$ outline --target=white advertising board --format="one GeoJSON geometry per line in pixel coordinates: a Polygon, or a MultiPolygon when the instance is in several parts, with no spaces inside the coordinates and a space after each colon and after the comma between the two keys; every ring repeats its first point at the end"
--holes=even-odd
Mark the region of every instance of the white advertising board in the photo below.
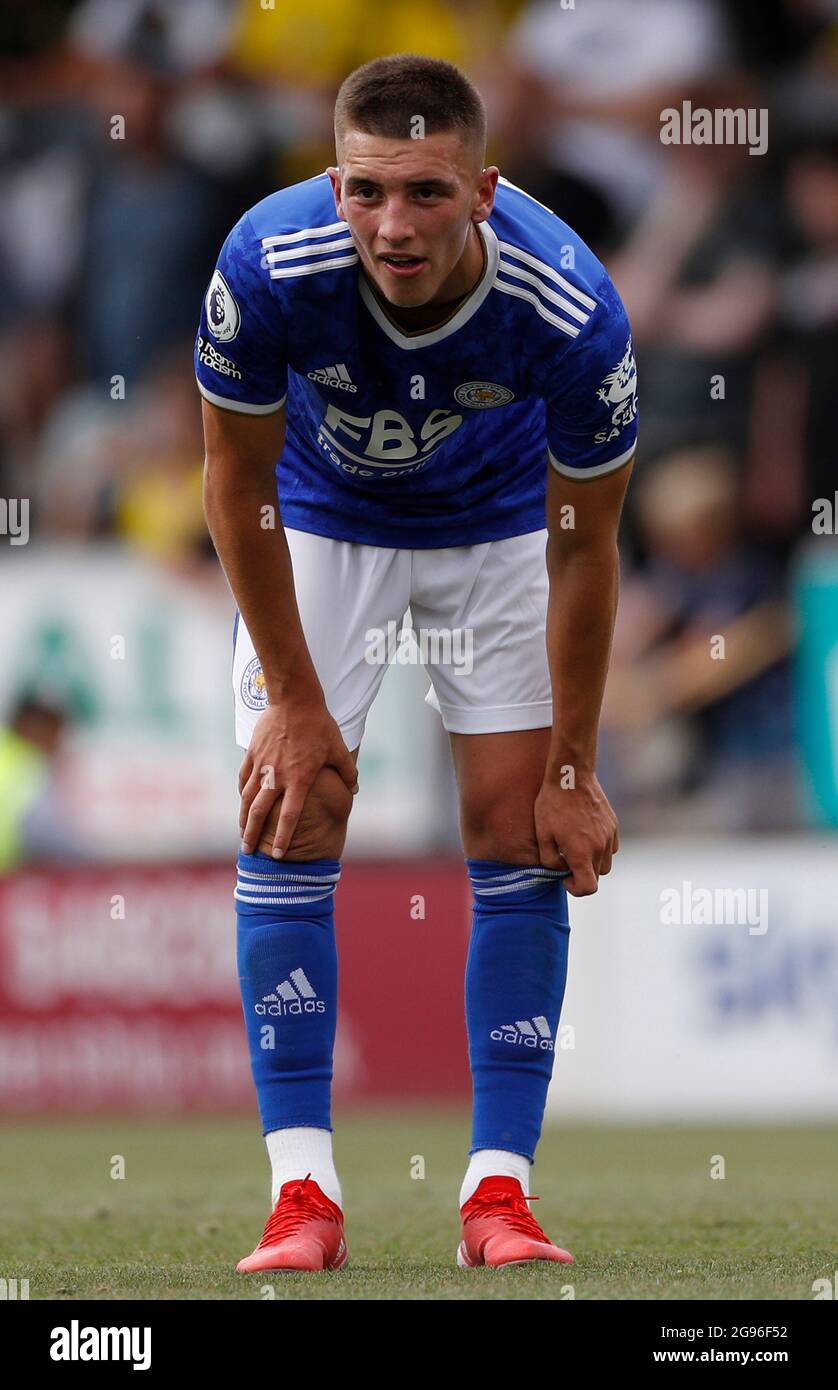
{"type": "Polygon", "coordinates": [[[838,1117],[838,842],[826,832],[818,837],[727,841],[677,840],[624,845],[596,895],[571,902],[571,947],[569,976],[548,1106],[552,1117],[612,1118],[629,1122],[659,1119],[797,1120],[838,1117]]]}
{"type": "MultiPolygon", "coordinates": [[[[107,859],[215,858],[237,852],[237,777],[241,754],[234,741],[231,676],[233,602],[220,575],[183,575],[152,565],[121,546],[40,548],[34,545],[7,550],[0,558],[0,640],[5,659],[0,664],[0,707],[5,711],[24,688],[53,694],[75,711],[62,775],[74,827],[94,855],[107,859]]],[[[439,717],[422,701],[428,680],[418,666],[393,664],[367,723],[360,768],[361,792],[353,809],[350,847],[355,854],[419,854],[438,844],[440,815],[435,810],[441,734],[439,717]]]]}

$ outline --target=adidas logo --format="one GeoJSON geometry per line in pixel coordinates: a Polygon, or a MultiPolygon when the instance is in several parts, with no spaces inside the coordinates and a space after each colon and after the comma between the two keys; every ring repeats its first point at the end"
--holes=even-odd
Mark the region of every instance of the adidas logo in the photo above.
{"type": "Polygon", "coordinates": [[[530,1020],[519,1020],[512,1024],[491,1031],[490,1036],[493,1040],[544,1050],[554,1051],[554,1041],[545,1016],[537,1016],[530,1020]]]}
{"type": "Polygon", "coordinates": [[[316,992],[311,985],[302,969],[299,968],[290,972],[289,978],[277,984],[274,993],[264,996],[261,1003],[254,1005],[254,1011],[259,1015],[281,1016],[308,1013],[324,1013],[326,1008],[324,1001],[317,998],[316,992]]]}
{"type": "Polygon", "coordinates": [[[323,368],[308,372],[307,378],[325,385],[353,393],[357,391],[356,385],[352,383],[351,378],[345,364],[341,363],[332,366],[323,368]]]}

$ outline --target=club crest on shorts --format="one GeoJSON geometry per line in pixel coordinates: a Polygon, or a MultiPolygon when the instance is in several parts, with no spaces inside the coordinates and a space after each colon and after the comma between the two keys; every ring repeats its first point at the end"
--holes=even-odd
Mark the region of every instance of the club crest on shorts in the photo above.
{"type": "Polygon", "coordinates": [[[261,711],[267,707],[268,699],[265,679],[258,656],[253,657],[248,663],[244,670],[241,681],[240,690],[242,701],[249,709],[261,711]]]}
{"type": "Polygon", "coordinates": [[[227,342],[235,338],[239,330],[241,319],[239,308],[234,296],[220,271],[215,269],[206,296],[205,304],[208,328],[213,337],[220,342],[227,342]]]}
{"type": "Polygon", "coordinates": [[[514,392],[508,388],[496,383],[491,382],[471,381],[462,384],[455,389],[454,396],[459,403],[470,408],[482,409],[505,405],[514,399],[514,392]]]}

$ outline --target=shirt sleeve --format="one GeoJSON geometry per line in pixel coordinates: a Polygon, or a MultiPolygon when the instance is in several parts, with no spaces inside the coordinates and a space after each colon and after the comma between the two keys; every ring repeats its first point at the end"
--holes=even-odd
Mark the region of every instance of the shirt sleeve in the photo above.
{"type": "Polygon", "coordinates": [[[262,246],[246,213],[231,231],[222,248],[204,298],[195,348],[195,370],[199,392],[214,405],[247,414],[269,414],[283,407],[287,393],[287,336],[280,303],[272,291],[268,269],[264,267],[262,246]]]}
{"type": "Polygon", "coordinates": [[[545,394],[548,453],[550,465],[565,477],[590,478],[609,473],[626,463],[635,449],[637,430],[637,377],[629,323],[624,306],[609,279],[599,291],[599,301],[586,328],[559,360],[554,374],[555,388],[545,394]]]}

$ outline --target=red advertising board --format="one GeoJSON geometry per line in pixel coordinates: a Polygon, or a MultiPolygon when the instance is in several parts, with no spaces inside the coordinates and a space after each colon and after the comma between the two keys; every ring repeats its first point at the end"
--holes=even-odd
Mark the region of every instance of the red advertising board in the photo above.
{"type": "MultiPolygon", "coordinates": [[[[25,872],[0,881],[0,1108],[8,1113],[79,1113],[99,1110],[174,1111],[255,1108],[236,975],[232,866],[103,867],[25,872]]],[[[463,1003],[463,979],[468,933],[467,881],[461,861],[419,861],[346,864],[336,900],[340,980],[340,1007],[335,1058],[335,1102],[463,1098],[469,1087],[463,1003]]]]}

